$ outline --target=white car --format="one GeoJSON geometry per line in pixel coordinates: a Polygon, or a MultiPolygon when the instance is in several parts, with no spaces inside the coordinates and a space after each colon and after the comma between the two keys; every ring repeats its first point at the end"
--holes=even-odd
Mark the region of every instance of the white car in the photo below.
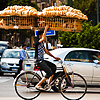
{"type": "Polygon", "coordinates": [[[4,51],[4,50],[8,48],[9,42],[7,41],[0,41],[0,59],[2,55],[4,51]]]}
{"type": "MultiPolygon", "coordinates": [[[[60,48],[58,49],[57,49],[50,51],[54,56],[59,57],[60,57],[63,62],[64,65],[69,72],[73,70],[76,73],[78,73],[83,76],[86,80],[88,85],[93,85],[98,86],[96,85],[100,86],[100,64],[95,63],[94,60],[100,60],[98,57],[99,54],[100,56],[100,50],[91,49],[85,48],[60,48]]],[[[57,68],[57,70],[60,66],[60,64],[53,58],[47,55],[45,55],[45,59],[52,62],[56,64],[57,68]]]]}
{"type": "Polygon", "coordinates": [[[19,51],[22,49],[6,49],[3,54],[1,58],[0,72],[0,74],[7,73],[16,73],[19,66],[19,59],[20,61],[19,56],[19,51]]]}

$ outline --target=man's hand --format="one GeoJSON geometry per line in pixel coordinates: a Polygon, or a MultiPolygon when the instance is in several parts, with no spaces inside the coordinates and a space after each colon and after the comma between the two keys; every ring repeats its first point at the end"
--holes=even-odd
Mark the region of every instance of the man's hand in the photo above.
{"type": "Polygon", "coordinates": [[[59,61],[60,60],[62,60],[58,57],[55,57],[55,59],[59,61]]]}

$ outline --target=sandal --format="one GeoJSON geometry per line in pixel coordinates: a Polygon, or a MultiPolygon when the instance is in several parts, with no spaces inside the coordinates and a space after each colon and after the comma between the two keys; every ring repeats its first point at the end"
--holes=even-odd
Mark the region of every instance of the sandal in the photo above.
{"type": "Polygon", "coordinates": [[[38,90],[43,91],[47,91],[45,89],[39,86],[34,87],[38,90]]]}

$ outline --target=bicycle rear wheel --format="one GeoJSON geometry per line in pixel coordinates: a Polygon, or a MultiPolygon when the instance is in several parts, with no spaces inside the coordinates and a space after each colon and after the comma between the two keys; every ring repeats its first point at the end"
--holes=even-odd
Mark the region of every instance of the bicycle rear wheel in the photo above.
{"type": "Polygon", "coordinates": [[[60,90],[61,93],[63,97],[69,100],[78,100],[82,98],[86,93],[87,89],[87,84],[84,78],[80,75],[76,73],[68,73],[68,80],[65,75],[62,77],[62,81],[61,81],[59,86],[60,90]]]}
{"type": "Polygon", "coordinates": [[[18,96],[22,98],[22,99],[29,100],[35,99],[35,98],[39,96],[40,92],[41,91],[38,91],[35,87],[35,86],[41,79],[41,77],[37,74],[33,72],[29,71],[27,71],[22,73],[16,78],[15,85],[15,90],[18,96]]]}

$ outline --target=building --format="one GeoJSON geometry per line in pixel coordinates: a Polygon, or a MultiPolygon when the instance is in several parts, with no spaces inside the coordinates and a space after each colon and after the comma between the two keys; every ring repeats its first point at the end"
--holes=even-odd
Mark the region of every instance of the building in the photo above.
{"type": "Polygon", "coordinates": [[[41,10],[52,5],[52,0],[31,0],[31,2],[33,2],[37,3],[37,4],[40,9],[41,10]]]}
{"type": "Polygon", "coordinates": [[[60,6],[61,4],[61,2],[65,1],[63,0],[31,0],[31,2],[33,2],[37,3],[37,4],[40,9],[41,10],[50,6],[60,6]]]}

